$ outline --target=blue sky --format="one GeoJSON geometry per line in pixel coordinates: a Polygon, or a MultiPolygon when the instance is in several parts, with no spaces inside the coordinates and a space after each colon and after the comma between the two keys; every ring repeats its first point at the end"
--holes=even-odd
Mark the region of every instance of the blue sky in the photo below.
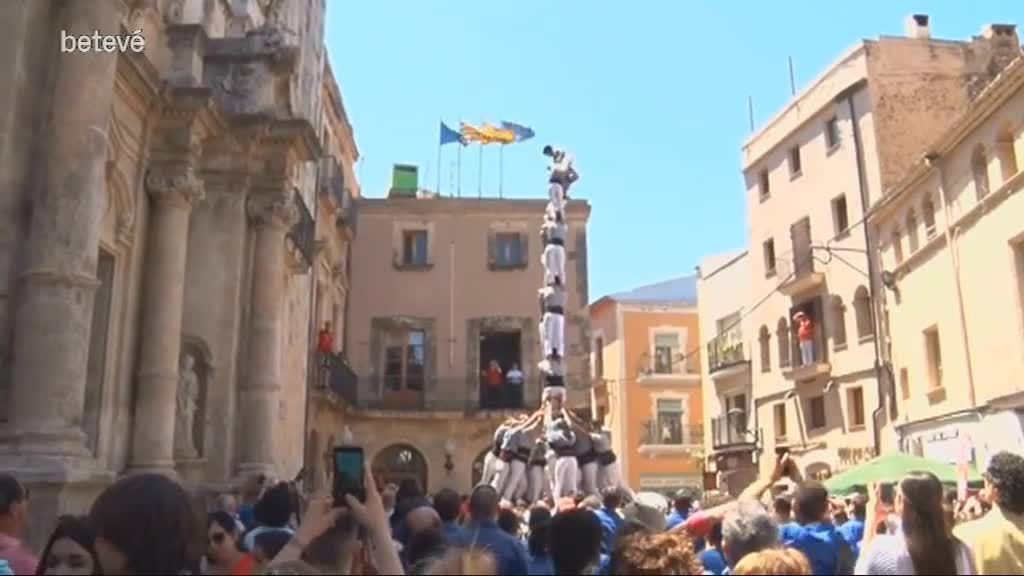
{"type": "MultiPolygon", "coordinates": [[[[741,248],[745,245],[746,225],[739,147],[749,133],[747,98],[753,97],[755,124],[763,123],[785,104],[790,95],[787,57],[793,57],[798,90],[858,39],[902,34],[905,16],[917,11],[930,14],[933,37],[966,39],[990,22],[1024,23],[1024,2],[1017,0],[910,2],[894,0],[824,4],[815,1],[753,2],[749,1],[599,0],[494,0],[368,1],[328,0],[328,50],[362,154],[358,174],[366,197],[385,196],[394,162],[419,164],[421,186],[436,188],[438,123],[515,121],[535,128],[535,140],[506,148],[504,155],[505,197],[543,197],[546,193],[546,163],[539,150],[548,142],[573,150],[581,177],[572,194],[592,202],[589,230],[590,299],[692,272],[704,255],[741,248]]],[[[477,196],[479,150],[467,148],[462,151],[462,195],[477,196]]],[[[498,195],[498,150],[490,147],[484,151],[483,195],[498,195]]],[[[455,145],[443,150],[442,192],[453,192],[455,145]]]]}

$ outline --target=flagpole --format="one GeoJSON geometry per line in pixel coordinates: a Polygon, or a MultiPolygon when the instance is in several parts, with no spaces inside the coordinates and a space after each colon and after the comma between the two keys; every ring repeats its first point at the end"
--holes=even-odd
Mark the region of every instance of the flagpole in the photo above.
{"type": "Polygon", "coordinates": [[[457,174],[457,197],[461,198],[461,151],[464,146],[460,141],[457,152],[457,168],[456,166],[457,174]]]}
{"type": "Polygon", "coordinates": [[[499,149],[499,198],[503,198],[503,151],[505,146],[506,145],[502,144],[499,149]]]}
{"type": "Polygon", "coordinates": [[[481,142],[480,147],[478,167],[478,199],[482,199],[482,188],[483,176],[482,172],[483,166],[483,150],[484,146],[481,142]]]}
{"type": "Polygon", "coordinates": [[[438,169],[437,174],[437,187],[435,191],[436,194],[441,195],[441,178],[442,146],[440,137],[438,141],[437,162],[438,169]]]}

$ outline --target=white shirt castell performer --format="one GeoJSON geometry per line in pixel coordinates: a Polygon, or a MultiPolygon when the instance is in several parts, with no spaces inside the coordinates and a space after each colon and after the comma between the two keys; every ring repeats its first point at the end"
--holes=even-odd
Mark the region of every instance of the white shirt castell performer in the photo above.
{"type": "Polygon", "coordinates": [[[600,430],[599,424],[595,423],[594,431],[590,434],[598,464],[598,488],[602,493],[609,488],[617,488],[625,493],[629,500],[633,500],[635,496],[631,489],[622,483],[620,467],[616,455],[612,449],[608,435],[600,430]]]}
{"type": "Polygon", "coordinates": [[[538,437],[535,441],[530,457],[528,465],[528,488],[527,501],[531,505],[541,500],[541,498],[551,495],[551,490],[550,483],[546,469],[548,462],[548,458],[547,454],[548,448],[544,438],[538,437]]]}
{"type": "Polygon", "coordinates": [[[577,438],[570,421],[563,408],[558,417],[551,420],[546,427],[546,439],[549,445],[556,455],[553,477],[552,495],[555,502],[563,498],[575,496],[577,491],[578,477],[578,469],[575,448],[577,438]]]}
{"type": "Polygon", "coordinates": [[[495,430],[491,450],[485,455],[481,479],[481,484],[493,484],[497,475],[504,469],[504,464],[499,458],[505,435],[508,430],[521,422],[520,418],[525,420],[525,416],[508,418],[495,430]]]}
{"type": "Polygon", "coordinates": [[[552,159],[552,164],[549,169],[551,173],[549,182],[561,185],[566,201],[569,197],[569,187],[580,178],[574,167],[574,159],[573,155],[564,150],[547,145],[543,150],[543,154],[552,159]]]}
{"type": "Polygon", "coordinates": [[[565,271],[566,251],[565,247],[568,228],[565,223],[559,223],[545,215],[544,223],[541,229],[541,235],[544,245],[541,262],[545,273],[544,281],[547,286],[561,285],[565,283],[565,271]]]}
{"type": "Polygon", "coordinates": [[[544,346],[544,358],[562,358],[564,354],[564,319],[566,295],[561,286],[549,286],[538,290],[541,308],[540,336],[544,346]]]}
{"type": "Polygon", "coordinates": [[[542,400],[546,403],[550,402],[551,408],[551,417],[553,418],[560,414],[566,395],[564,365],[561,358],[549,358],[538,363],[538,367],[544,375],[544,386],[542,394],[542,400]]]}
{"type": "Polygon", "coordinates": [[[588,426],[571,412],[566,412],[572,424],[576,435],[575,454],[577,462],[579,490],[584,496],[599,495],[598,486],[598,468],[597,457],[588,426]]]}
{"type": "Polygon", "coordinates": [[[505,435],[500,457],[506,464],[504,477],[500,485],[495,486],[504,500],[514,503],[517,499],[516,494],[525,478],[526,468],[532,448],[532,443],[529,434],[543,419],[543,411],[541,410],[532,415],[524,422],[510,429],[505,435]]]}
{"type": "Polygon", "coordinates": [[[556,183],[549,184],[549,201],[545,209],[545,215],[550,218],[559,223],[565,223],[565,218],[564,211],[566,206],[564,191],[561,185],[556,183]]]}

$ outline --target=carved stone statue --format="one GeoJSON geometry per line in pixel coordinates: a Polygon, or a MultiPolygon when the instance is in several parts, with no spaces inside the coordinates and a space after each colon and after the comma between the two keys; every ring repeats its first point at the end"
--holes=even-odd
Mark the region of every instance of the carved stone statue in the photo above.
{"type": "Polygon", "coordinates": [[[176,413],[174,447],[175,456],[182,458],[196,458],[198,454],[193,432],[194,422],[197,411],[200,392],[200,381],[195,369],[195,359],[191,354],[186,352],[182,357],[176,399],[176,413]]]}

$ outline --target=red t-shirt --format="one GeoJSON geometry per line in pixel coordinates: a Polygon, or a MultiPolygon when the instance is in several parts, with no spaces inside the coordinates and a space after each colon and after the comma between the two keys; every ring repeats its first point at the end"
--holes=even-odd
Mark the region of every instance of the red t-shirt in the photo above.
{"type": "Polygon", "coordinates": [[[503,376],[500,368],[489,368],[487,372],[487,381],[489,386],[496,387],[501,385],[503,380],[503,376]]]}
{"type": "Polygon", "coordinates": [[[799,321],[798,332],[798,338],[802,341],[809,341],[813,339],[813,325],[809,318],[804,318],[799,321]]]}
{"type": "Polygon", "coordinates": [[[324,354],[328,354],[333,353],[333,336],[328,330],[322,330],[319,334],[318,351],[324,354]]]}

